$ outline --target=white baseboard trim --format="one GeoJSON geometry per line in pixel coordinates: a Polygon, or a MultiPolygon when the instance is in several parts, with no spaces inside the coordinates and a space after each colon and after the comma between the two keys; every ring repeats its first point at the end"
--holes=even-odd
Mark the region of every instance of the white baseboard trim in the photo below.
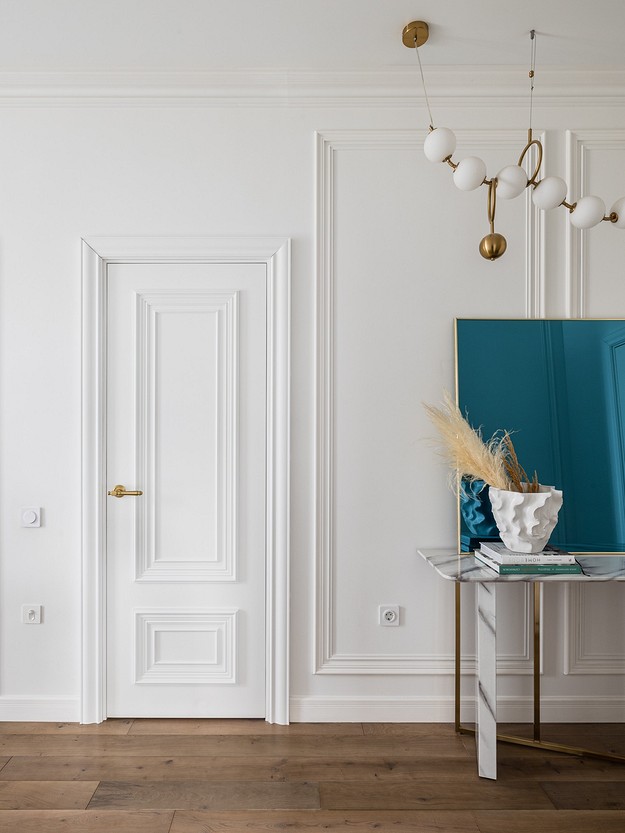
{"type": "Polygon", "coordinates": [[[78,722],[80,718],[80,704],[78,698],[64,697],[18,697],[0,697],[0,720],[5,721],[59,722],[78,722]]]}
{"type": "MultiPolygon", "coordinates": [[[[290,699],[290,722],[454,722],[454,697],[343,697],[295,696],[290,699]]],[[[564,697],[548,696],[541,699],[541,719],[542,723],[557,722],[625,722],[625,697],[564,697]]],[[[503,722],[531,722],[533,718],[532,697],[517,697],[503,696],[498,699],[498,721],[503,722]]],[[[463,698],[462,709],[462,722],[474,721],[475,697],[463,698]]]]}

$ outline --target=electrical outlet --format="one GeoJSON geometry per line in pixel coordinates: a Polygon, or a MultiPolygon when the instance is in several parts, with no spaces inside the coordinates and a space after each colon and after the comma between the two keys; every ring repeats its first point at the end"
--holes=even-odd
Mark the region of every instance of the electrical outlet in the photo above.
{"type": "Polygon", "coordinates": [[[378,611],[378,621],[379,625],[387,627],[395,627],[400,625],[400,607],[397,605],[380,605],[378,611]]]}
{"type": "Polygon", "coordinates": [[[26,624],[40,624],[42,620],[42,605],[22,605],[22,622],[26,624]]]}

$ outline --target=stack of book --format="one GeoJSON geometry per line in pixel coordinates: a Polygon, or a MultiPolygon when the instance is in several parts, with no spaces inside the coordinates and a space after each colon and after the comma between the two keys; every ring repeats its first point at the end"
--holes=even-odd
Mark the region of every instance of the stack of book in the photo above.
{"type": "Polygon", "coordinates": [[[487,566],[501,575],[530,574],[582,574],[581,567],[572,554],[548,545],[543,551],[531,554],[515,552],[507,549],[503,543],[497,542],[481,542],[479,550],[474,551],[475,558],[481,563],[487,566]]]}

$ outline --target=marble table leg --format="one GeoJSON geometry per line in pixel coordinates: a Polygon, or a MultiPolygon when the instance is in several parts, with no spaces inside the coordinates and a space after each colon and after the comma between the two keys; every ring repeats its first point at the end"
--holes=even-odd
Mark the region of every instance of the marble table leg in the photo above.
{"type": "Polygon", "coordinates": [[[480,777],[496,779],[497,770],[496,673],[496,585],[492,583],[478,583],[477,590],[477,705],[476,728],[478,771],[480,777]]]}

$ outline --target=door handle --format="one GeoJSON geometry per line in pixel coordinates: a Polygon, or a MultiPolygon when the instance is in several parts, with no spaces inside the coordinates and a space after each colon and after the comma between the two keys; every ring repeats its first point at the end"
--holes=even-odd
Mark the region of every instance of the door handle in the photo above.
{"type": "Polygon", "coordinates": [[[107,491],[109,496],[113,496],[117,498],[121,498],[127,496],[138,496],[143,495],[143,492],[139,490],[131,491],[125,489],[125,486],[121,485],[116,485],[111,491],[107,491]]]}

